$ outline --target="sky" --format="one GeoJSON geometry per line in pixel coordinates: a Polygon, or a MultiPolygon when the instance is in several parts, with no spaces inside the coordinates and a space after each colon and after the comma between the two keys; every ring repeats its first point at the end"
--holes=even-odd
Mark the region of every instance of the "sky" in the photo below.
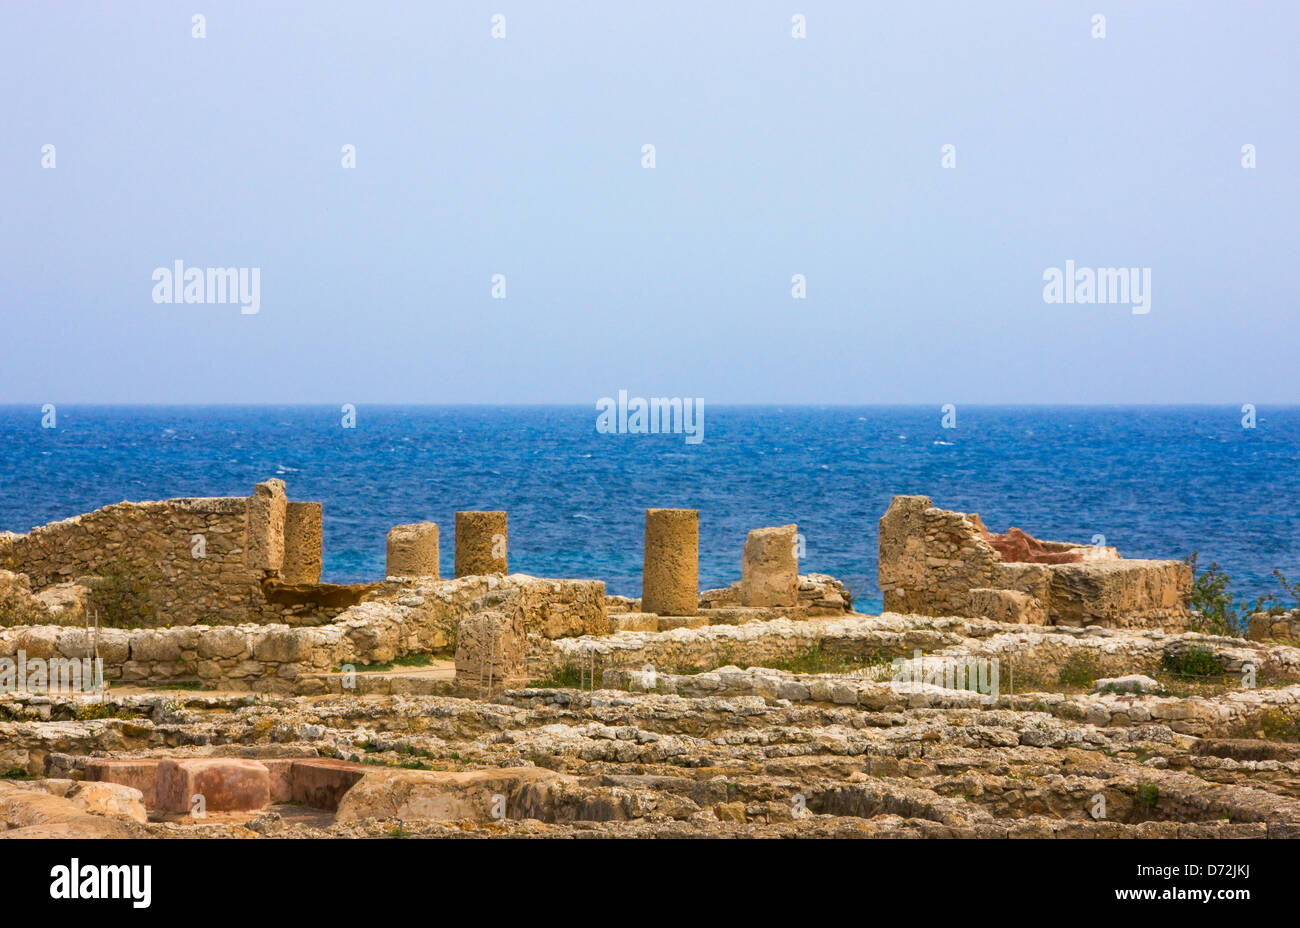
{"type": "Polygon", "coordinates": [[[582,403],[616,395],[699,397],[713,403],[1297,403],[1300,102],[1300,6],[1271,2],[672,2],[176,2],[54,3],[8,0],[0,6],[0,403],[582,403]],[[1149,313],[1121,304],[1045,302],[1044,274],[1071,261],[1078,267],[1150,269],[1149,313]],[[255,268],[261,297],[255,314],[231,302],[156,303],[155,269],[255,268]]]}

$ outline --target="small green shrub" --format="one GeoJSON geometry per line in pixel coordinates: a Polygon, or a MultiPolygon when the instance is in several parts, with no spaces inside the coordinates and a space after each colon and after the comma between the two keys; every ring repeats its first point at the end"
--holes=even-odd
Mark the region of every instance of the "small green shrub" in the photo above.
{"type": "Polygon", "coordinates": [[[825,649],[822,642],[818,641],[805,651],[788,659],[768,661],[753,665],[743,665],[742,670],[752,666],[795,673],[817,674],[824,673],[844,673],[890,665],[893,659],[892,655],[877,650],[858,656],[833,652],[825,649]]]}
{"type": "Polygon", "coordinates": [[[150,595],[150,585],[145,581],[135,577],[120,562],[112,562],[101,567],[90,583],[89,606],[93,615],[97,613],[99,623],[105,627],[128,628],[151,626],[154,616],[154,608],[150,595]]]}
{"type": "Polygon", "coordinates": [[[1193,626],[1194,630],[1210,634],[1239,637],[1243,634],[1250,615],[1265,610],[1265,603],[1276,602],[1272,595],[1262,595],[1253,603],[1235,599],[1229,588],[1231,581],[1229,576],[1218,567],[1217,562],[1212,562],[1208,568],[1198,571],[1198,552],[1193,552],[1186,560],[1193,573],[1193,583],[1190,600],[1190,606],[1196,616],[1193,626]]]}
{"type": "Polygon", "coordinates": [[[1149,815],[1155,811],[1159,800],[1159,789],[1155,784],[1143,783],[1138,786],[1136,796],[1137,803],[1142,812],[1149,815]]]}
{"type": "MultiPolygon", "coordinates": [[[[1290,608],[1300,609],[1300,582],[1293,584],[1289,582],[1279,569],[1275,569],[1271,572],[1296,605],[1290,608]]],[[[1288,610],[1271,595],[1268,599],[1271,604],[1267,611],[1278,614],[1288,610]]]]}
{"type": "Polygon", "coordinates": [[[1061,669],[1058,676],[1058,685],[1077,687],[1091,687],[1094,681],[1102,675],[1100,670],[1095,660],[1091,655],[1083,654],[1077,654],[1071,656],[1061,669]]]}
{"type": "Polygon", "coordinates": [[[1222,676],[1225,671],[1224,662],[1208,648],[1200,645],[1195,645],[1182,649],[1165,651],[1161,658],[1162,669],[1169,673],[1187,677],[1209,677],[1222,676]]]}
{"type": "Polygon", "coordinates": [[[588,674],[576,665],[567,664],[551,672],[544,678],[528,683],[526,688],[559,689],[580,689],[586,687],[588,674]]]}

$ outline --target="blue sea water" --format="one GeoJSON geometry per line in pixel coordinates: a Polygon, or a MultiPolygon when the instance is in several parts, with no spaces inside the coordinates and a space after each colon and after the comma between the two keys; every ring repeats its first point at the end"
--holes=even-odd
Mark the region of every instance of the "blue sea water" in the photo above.
{"type": "Polygon", "coordinates": [[[386,532],[393,524],[431,519],[441,525],[443,576],[452,573],[454,511],[462,509],[508,509],[511,569],[537,575],[601,578],[611,592],[639,596],[645,507],[699,508],[701,587],[723,586],[739,578],[741,551],[749,528],[796,522],[807,544],[801,572],[829,572],[867,591],[861,606],[880,606],[875,579],[877,522],[895,493],[922,493],[944,508],[978,512],[995,532],[1014,525],[1042,538],[1090,542],[1098,533],[1128,557],[1183,557],[1194,550],[1225,567],[1242,596],[1281,591],[1270,571],[1300,580],[1300,408],[1260,408],[1256,429],[1244,429],[1236,407],[961,407],[955,429],[944,429],[935,407],[705,407],[704,442],[688,445],[681,435],[598,435],[594,407],[361,407],[353,429],[342,428],[340,407],[144,407],[58,406],[56,428],[43,428],[38,406],[0,406],[0,530],[19,531],[118,501],[190,496],[247,495],[255,482],[274,476],[286,481],[290,497],[324,502],[324,579],[345,582],[378,578],[383,573],[386,532]]]}

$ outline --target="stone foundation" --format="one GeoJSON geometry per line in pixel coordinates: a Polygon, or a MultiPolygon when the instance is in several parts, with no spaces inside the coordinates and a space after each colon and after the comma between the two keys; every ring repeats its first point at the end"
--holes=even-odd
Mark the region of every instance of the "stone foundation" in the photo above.
{"type": "Polygon", "coordinates": [[[106,682],[143,685],[196,680],[217,689],[313,693],[328,689],[321,676],[346,665],[357,667],[388,662],[406,655],[445,652],[456,647],[458,627],[467,616],[493,611],[508,611],[527,635],[543,638],[579,635],[607,635],[611,629],[602,581],[540,579],[518,574],[506,577],[488,576],[452,580],[392,581],[367,587],[368,600],[342,609],[334,621],[320,625],[299,627],[277,624],[124,629],[71,627],[46,625],[0,628],[0,657],[15,658],[21,650],[26,658],[79,660],[92,656],[96,641],[106,682]]]}

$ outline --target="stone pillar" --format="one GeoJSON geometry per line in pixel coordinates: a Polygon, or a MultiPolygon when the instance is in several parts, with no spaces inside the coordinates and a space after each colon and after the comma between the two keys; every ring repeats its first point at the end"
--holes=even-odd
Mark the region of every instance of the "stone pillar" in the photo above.
{"type": "Polygon", "coordinates": [[[878,583],[882,593],[884,610],[888,612],[927,612],[928,592],[925,513],[933,504],[928,497],[917,495],[894,495],[888,510],[879,521],[878,548],[878,583]]]}
{"type": "Polygon", "coordinates": [[[741,591],[742,605],[752,606],[792,607],[798,605],[797,527],[793,524],[783,526],[756,529],[749,532],[743,553],[741,591]]]}
{"type": "Polygon", "coordinates": [[[322,504],[318,502],[302,502],[292,501],[287,503],[284,533],[284,556],[280,575],[282,582],[298,584],[316,584],[320,582],[322,566],[322,504]]]}
{"type": "Polygon", "coordinates": [[[504,689],[523,687],[527,682],[527,638],[522,611],[516,603],[504,603],[501,608],[472,614],[458,623],[455,656],[455,688],[458,693],[482,698],[494,695],[504,689]]]}
{"type": "Polygon", "coordinates": [[[455,538],[454,577],[496,574],[507,574],[507,513],[503,511],[457,511],[455,519],[455,538]]]}
{"type": "Polygon", "coordinates": [[[646,509],[643,574],[642,611],[671,616],[694,616],[698,611],[698,510],[672,509],[646,509]]]}
{"type": "Polygon", "coordinates": [[[386,577],[424,577],[439,578],[439,532],[437,524],[432,521],[394,526],[389,532],[387,539],[386,577]]]}
{"type": "Polygon", "coordinates": [[[246,528],[245,561],[248,568],[255,571],[278,572],[283,564],[285,542],[284,535],[287,501],[284,482],[278,479],[271,479],[256,485],[247,505],[246,528]]]}

